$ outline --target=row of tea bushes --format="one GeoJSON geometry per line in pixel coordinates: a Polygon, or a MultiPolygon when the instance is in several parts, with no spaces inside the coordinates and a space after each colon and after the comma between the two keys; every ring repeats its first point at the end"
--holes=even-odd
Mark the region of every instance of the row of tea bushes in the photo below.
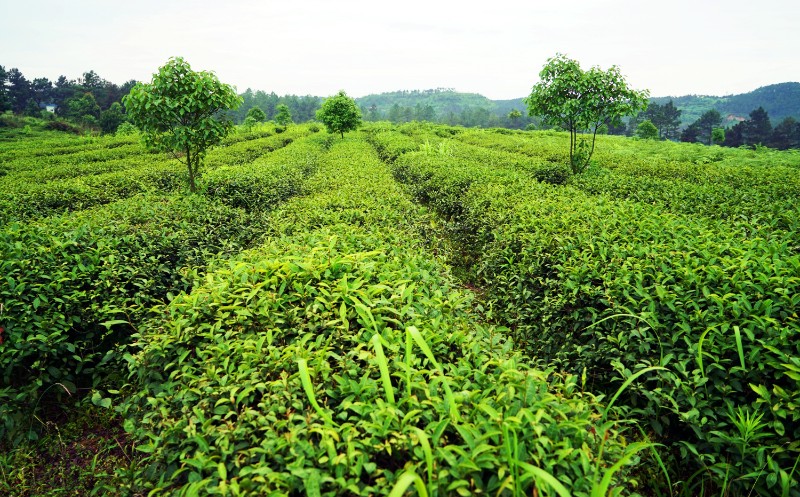
{"type": "Polygon", "coordinates": [[[700,183],[679,179],[668,179],[632,173],[623,173],[618,169],[596,168],[581,175],[572,177],[569,184],[592,194],[605,194],[614,198],[627,199],[642,203],[657,205],[669,212],[701,216],[711,219],[720,219],[739,227],[745,236],[775,236],[790,240],[800,251],[800,190],[779,192],[747,186],[738,187],[727,184],[700,183]]]}
{"type": "Polygon", "coordinates": [[[147,192],[169,192],[183,188],[186,183],[185,165],[173,160],[151,157],[143,157],[139,160],[128,161],[131,167],[113,172],[42,183],[32,183],[24,180],[4,182],[4,189],[0,191],[0,226],[13,221],[26,221],[68,212],[78,211],[94,206],[102,205],[147,192]]]}
{"type": "Polygon", "coordinates": [[[0,328],[4,329],[0,357],[0,438],[17,441],[22,437],[34,436],[40,425],[33,420],[69,394],[91,387],[101,380],[98,367],[107,373],[110,366],[102,367],[105,355],[126,340],[152,305],[165,300],[167,296],[190,288],[195,274],[190,268],[201,267],[209,257],[238,251],[253,242],[263,230],[258,217],[199,197],[138,196],[74,215],[51,218],[28,224],[10,223],[0,233],[0,301],[4,305],[0,314],[0,328]]]}
{"type": "Polygon", "coordinates": [[[562,495],[603,495],[612,484],[617,494],[630,487],[628,465],[642,445],[627,446],[592,395],[583,392],[577,379],[531,369],[499,329],[480,327],[471,315],[472,296],[456,289],[443,266],[423,248],[416,234],[420,211],[407,199],[368,144],[350,139],[334,144],[309,182],[309,194],[290,201],[269,216],[274,238],[262,246],[216,266],[191,293],[177,296],[140,335],[137,352],[129,358],[134,392],[123,408],[128,427],[147,457],[136,473],[133,491],[157,495],[400,495],[412,479],[421,495],[445,495],[562,495]]]}
{"type": "MultiPolygon", "coordinates": [[[[247,210],[240,209],[235,200],[222,194],[221,189],[203,196],[142,195],[67,216],[53,217],[27,224],[9,223],[0,233],[0,303],[0,328],[4,328],[0,369],[2,373],[0,415],[4,422],[0,429],[0,437],[15,439],[35,433],[38,426],[30,422],[37,406],[44,408],[64,393],[94,387],[112,367],[104,365],[119,343],[124,343],[155,303],[164,303],[169,295],[189,290],[197,273],[210,258],[235,254],[261,238],[266,229],[265,212],[301,191],[305,177],[313,172],[307,161],[320,151],[320,145],[297,143],[278,152],[270,164],[264,157],[249,171],[252,185],[269,189],[247,210]]],[[[227,171],[231,183],[236,184],[236,169],[227,171]]],[[[223,179],[218,173],[214,185],[221,186],[223,179]]]]}
{"type": "MultiPolygon", "coordinates": [[[[86,164],[61,166],[67,170],[81,174],[74,177],[61,178],[58,165],[50,165],[47,158],[38,158],[42,163],[35,172],[6,175],[0,179],[0,225],[13,221],[22,221],[59,214],[65,211],[77,211],[93,206],[105,204],[146,192],[170,192],[186,188],[186,166],[179,161],[160,154],[131,153],[127,158],[116,158],[105,161],[99,160],[86,164]]],[[[292,126],[284,133],[239,141],[209,152],[205,171],[213,170],[224,165],[241,166],[290,144],[293,140],[309,134],[308,127],[292,126]]],[[[101,158],[104,149],[91,151],[101,158]]]]}
{"type": "MultiPolygon", "coordinates": [[[[598,146],[595,160],[600,167],[591,168],[586,174],[573,177],[570,183],[591,193],[607,193],[615,197],[660,205],[672,212],[692,214],[754,225],[765,224],[770,228],[791,232],[796,231],[800,215],[800,178],[797,173],[800,162],[800,155],[786,152],[772,152],[768,154],[775,162],[766,164],[759,160],[762,155],[752,151],[722,149],[718,147],[703,147],[700,151],[696,145],[669,143],[647,143],[607,136],[598,146]],[[698,158],[698,152],[716,153],[713,159],[706,162],[698,158]]],[[[541,161],[551,161],[558,164],[569,162],[558,154],[564,140],[557,133],[515,134],[470,131],[459,134],[458,139],[467,143],[493,149],[502,150],[541,161]]]]}
{"type": "Polygon", "coordinates": [[[36,158],[50,157],[57,160],[59,156],[73,154],[83,154],[95,151],[102,155],[106,149],[129,146],[138,143],[138,136],[126,136],[122,137],[108,136],[97,137],[79,136],[57,132],[41,132],[24,139],[16,139],[2,142],[0,146],[0,162],[5,163],[20,161],[36,158]]]}
{"type": "Polygon", "coordinates": [[[633,383],[624,398],[672,450],[677,477],[690,479],[686,468],[700,468],[694,479],[765,495],[800,493],[793,466],[800,453],[800,390],[797,385],[800,323],[800,257],[785,243],[745,237],[727,224],[665,213],[652,206],[588,195],[571,187],[554,187],[536,182],[518,169],[500,168],[477,161],[412,152],[399,157],[392,166],[396,177],[405,183],[416,198],[435,209],[444,218],[457,245],[470,254],[474,284],[485,291],[485,304],[499,322],[510,327],[519,344],[533,355],[570,372],[587,371],[594,386],[610,392],[636,372],[652,366],[666,368],[640,378],[648,381],[633,383]]]}
{"type": "Polygon", "coordinates": [[[262,155],[250,162],[236,165],[221,166],[205,174],[202,181],[202,191],[205,196],[217,199],[228,205],[245,209],[249,211],[262,210],[301,193],[305,179],[315,171],[318,158],[326,146],[325,136],[314,135],[285,143],[284,148],[262,155]]]}
{"type": "Polygon", "coordinates": [[[295,125],[285,128],[278,128],[281,132],[269,131],[263,131],[255,133],[240,133],[226,138],[221,145],[211,150],[206,159],[205,164],[208,169],[224,166],[233,166],[249,164],[258,158],[273,151],[284,147],[296,140],[311,134],[310,125],[295,125]]]}

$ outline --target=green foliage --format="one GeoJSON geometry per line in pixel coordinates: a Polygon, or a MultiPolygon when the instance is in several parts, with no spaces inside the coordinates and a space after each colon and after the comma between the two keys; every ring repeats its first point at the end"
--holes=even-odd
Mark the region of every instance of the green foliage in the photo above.
{"type": "Polygon", "coordinates": [[[129,122],[126,121],[121,123],[116,129],[115,136],[121,136],[121,137],[134,135],[139,133],[138,128],[129,122]]]}
{"type": "Polygon", "coordinates": [[[0,286],[3,309],[0,321],[5,329],[3,353],[0,357],[0,420],[0,437],[18,441],[24,437],[34,437],[41,425],[32,417],[57,406],[68,395],[93,386],[104,378],[101,372],[119,368],[117,360],[105,355],[126,341],[138,322],[148,314],[152,305],[166,300],[169,294],[189,289],[195,274],[212,255],[239,250],[256,238],[259,232],[258,217],[197,197],[137,197],[74,216],[50,218],[37,223],[6,225],[0,235],[0,267],[4,276],[0,286]],[[111,358],[114,365],[103,364],[111,358]]]}
{"type": "Polygon", "coordinates": [[[0,492],[26,495],[95,488],[96,494],[171,494],[450,495],[798,495],[800,456],[800,350],[797,346],[800,260],[800,157],[796,152],[738,149],[601,135],[589,171],[573,176],[568,165],[569,134],[555,131],[476,130],[422,123],[370,123],[350,141],[313,133],[313,126],[258,126],[229,136],[208,154],[201,195],[172,196],[186,174],[128,137],[70,135],[44,130],[40,119],[13,116],[19,126],[0,129],[0,367],[0,417],[5,440],[0,457],[0,492]],[[113,435],[124,446],[135,445],[144,461],[110,479],[105,461],[92,462],[60,413],[82,405],[117,406],[125,413],[129,438],[113,435]],[[8,444],[42,434],[53,451],[44,455],[33,443],[8,444]],[[77,461],[68,465],[50,456],[60,450],[77,461]],[[444,259],[464,281],[453,280],[444,259]],[[124,362],[131,375],[123,388],[124,362]],[[39,468],[52,467],[53,480],[39,468]]]}
{"type": "Polygon", "coordinates": [[[103,133],[111,134],[116,132],[119,126],[124,122],[125,117],[121,103],[114,102],[109,109],[101,113],[99,121],[100,127],[103,133]]]}
{"type": "Polygon", "coordinates": [[[267,117],[265,113],[259,106],[254,106],[249,109],[247,113],[246,118],[251,118],[257,122],[263,122],[267,120],[267,117]]]}
{"type": "Polygon", "coordinates": [[[287,126],[292,123],[292,117],[288,106],[284,104],[279,104],[276,108],[276,112],[274,117],[274,121],[279,125],[285,128],[287,126]]]}
{"type": "Polygon", "coordinates": [[[636,129],[636,136],[642,139],[649,139],[654,140],[658,139],[659,132],[655,125],[649,120],[645,120],[638,125],[636,129]]]}
{"type": "MultiPolygon", "coordinates": [[[[432,156],[411,152],[394,161],[395,176],[406,183],[415,197],[435,209],[443,218],[457,251],[467,252],[455,261],[469,268],[475,285],[485,290],[486,303],[497,322],[510,327],[517,342],[533,356],[571,372],[587,371],[592,386],[626,384],[629,379],[655,365],[667,369],[651,370],[619,398],[669,446],[673,480],[696,484],[685,470],[695,467],[706,485],[739,493],[775,494],[780,481],[788,495],[797,495],[797,486],[790,490],[792,468],[800,453],[800,419],[795,410],[799,393],[792,381],[796,361],[789,362],[800,350],[787,338],[800,331],[797,315],[800,261],[795,249],[782,238],[743,237],[738,227],[665,213],[650,205],[615,201],[603,196],[589,196],[571,188],[554,188],[529,181],[521,169],[487,162],[476,155],[454,151],[455,160],[442,161],[432,156]],[[765,413],[762,419],[746,413],[765,413]]],[[[796,220],[799,214],[795,206],[786,216],[796,220]]]]}
{"type": "Polygon", "coordinates": [[[545,488],[569,488],[574,496],[589,495],[595,482],[606,480],[622,490],[634,459],[612,423],[599,423],[599,406],[590,394],[582,393],[577,379],[531,369],[499,329],[483,328],[471,318],[472,296],[458,291],[450,277],[416,237],[418,213],[366,143],[338,142],[321,158],[318,172],[309,182],[309,194],[280,207],[271,217],[276,236],[266,244],[218,266],[191,293],[175,297],[137,344],[142,350],[128,359],[138,391],[124,406],[128,428],[140,441],[145,460],[135,477],[137,492],[259,493],[326,495],[398,495],[416,471],[416,488],[431,495],[465,495],[479,493],[528,495],[545,488]],[[621,471],[606,471],[617,462],[621,471]]]}
{"type": "Polygon", "coordinates": [[[220,167],[207,174],[204,182],[203,195],[217,199],[228,205],[251,211],[266,210],[295,195],[300,194],[306,177],[315,171],[317,158],[321,150],[320,145],[306,140],[302,143],[295,143],[282,149],[278,152],[256,159],[244,165],[231,165],[220,167]]]}
{"type": "Polygon", "coordinates": [[[323,102],[322,107],[318,110],[316,115],[317,119],[325,125],[329,133],[340,133],[343,139],[345,132],[357,129],[361,122],[361,112],[353,99],[347,96],[342,89],[336,96],[330,97],[323,102]]]}
{"type": "Polygon", "coordinates": [[[545,123],[562,128],[570,133],[569,158],[573,173],[582,172],[588,165],[594,150],[597,131],[602,125],[615,126],[620,124],[623,117],[633,115],[647,106],[647,91],[637,91],[629,88],[619,69],[614,65],[605,72],[596,66],[584,72],[577,61],[570,59],[561,53],[547,61],[540,74],[540,82],[535,85],[526,101],[530,116],[541,116],[545,123]],[[591,147],[582,139],[578,140],[578,132],[589,130],[592,134],[591,147]]]}
{"type": "Polygon", "coordinates": [[[197,188],[196,183],[202,161],[208,149],[220,142],[233,127],[229,120],[218,118],[220,111],[237,108],[241,101],[233,87],[220,82],[214,73],[203,71],[195,73],[184,59],[174,56],[153,75],[152,83],[138,83],[123,100],[131,122],[142,131],[144,140],[148,146],[161,151],[170,151],[181,156],[187,165],[190,191],[195,192],[197,188]]]}
{"type": "Polygon", "coordinates": [[[725,130],[721,128],[713,128],[711,136],[711,142],[718,145],[723,143],[725,139],[725,130]]]}

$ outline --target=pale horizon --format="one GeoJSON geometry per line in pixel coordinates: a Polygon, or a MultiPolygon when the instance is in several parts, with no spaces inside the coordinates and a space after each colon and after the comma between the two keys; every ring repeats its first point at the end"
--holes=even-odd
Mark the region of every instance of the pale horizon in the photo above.
{"type": "Polygon", "coordinates": [[[210,70],[241,93],[247,90],[325,97],[343,89],[353,97],[405,90],[451,88],[459,92],[480,94],[494,100],[510,100],[528,95],[547,59],[561,52],[579,61],[584,68],[618,66],[633,88],[650,91],[652,97],[695,95],[725,96],[751,92],[759,87],[800,80],[796,51],[800,37],[795,25],[800,13],[798,4],[784,0],[708,2],[675,1],[662,8],[628,0],[576,1],[567,9],[545,2],[500,0],[487,7],[475,7],[456,2],[410,0],[401,5],[351,0],[336,2],[301,0],[293,3],[235,0],[222,4],[205,0],[142,1],[132,5],[92,0],[67,3],[48,0],[0,6],[0,66],[19,69],[29,80],[43,76],[54,82],[61,75],[76,80],[89,70],[118,85],[130,80],[150,81],[152,74],[172,56],[183,56],[195,70],[210,70]]]}

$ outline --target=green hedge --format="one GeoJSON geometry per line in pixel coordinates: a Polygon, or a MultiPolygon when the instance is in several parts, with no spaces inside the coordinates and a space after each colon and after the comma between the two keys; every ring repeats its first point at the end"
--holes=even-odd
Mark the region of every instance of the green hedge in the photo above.
{"type": "MultiPolygon", "coordinates": [[[[32,169],[15,173],[16,162],[10,162],[10,172],[0,179],[0,225],[13,221],[24,221],[105,204],[147,192],[168,192],[184,189],[186,182],[186,165],[160,154],[143,154],[141,146],[133,149],[129,146],[114,148],[107,148],[62,156],[62,160],[51,163],[52,158],[34,157],[32,169]],[[92,160],[76,158],[87,154],[92,160]],[[72,157],[76,162],[70,163],[72,157]]],[[[296,126],[279,135],[255,135],[210,151],[206,160],[206,174],[213,174],[213,170],[224,165],[232,167],[246,165],[255,160],[287,145],[295,139],[310,134],[306,127],[296,126]]],[[[224,174],[213,176],[217,188],[224,174]]]]}
{"type": "Polygon", "coordinates": [[[498,321],[512,328],[518,341],[532,354],[576,374],[586,368],[596,387],[611,391],[635,372],[654,365],[668,368],[646,377],[650,380],[630,388],[626,401],[674,451],[676,457],[703,469],[695,478],[708,478],[720,485],[727,481],[738,491],[753,489],[761,495],[775,494],[782,479],[798,478],[791,470],[800,452],[800,391],[796,382],[800,342],[794,339],[800,330],[797,310],[800,299],[800,256],[784,242],[745,237],[730,225],[664,213],[652,206],[591,196],[572,188],[546,186],[526,178],[523,171],[491,167],[481,162],[408,153],[394,163],[395,176],[408,183],[415,197],[436,209],[444,218],[457,245],[469,254],[476,285],[485,290],[486,304],[498,321]],[[743,448],[737,423],[740,416],[760,417],[763,424],[743,448]]]}
{"type": "Polygon", "coordinates": [[[140,351],[129,358],[133,382],[138,389],[124,407],[128,430],[139,440],[146,459],[135,475],[136,491],[160,494],[301,495],[387,495],[416,474],[431,495],[507,494],[511,495],[552,494],[553,480],[576,496],[589,495],[593,487],[604,495],[601,479],[605,474],[617,493],[630,486],[626,479],[640,445],[627,446],[593,396],[583,392],[578,378],[531,369],[500,330],[479,326],[472,315],[473,298],[460,290],[416,235],[421,212],[406,198],[366,143],[339,140],[320,161],[318,173],[309,181],[309,195],[292,200],[272,213],[270,223],[276,235],[272,241],[213,269],[200,287],[173,300],[140,336],[140,351]]]}
{"type": "Polygon", "coordinates": [[[293,196],[301,193],[305,178],[315,171],[318,158],[323,150],[323,143],[315,136],[301,139],[281,149],[243,165],[226,166],[220,167],[204,175],[201,188],[204,195],[221,201],[225,204],[250,210],[265,210],[293,196]]]}
{"type": "Polygon", "coordinates": [[[258,239],[266,229],[263,212],[248,213],[199,196],[188,197],[138,196],[70,216],[56,217],[29,224],[10,223],[0,233],[0,292],[0,327],[4,328],[0,369],[2,376],[0,387],[0,437],[16,441],[22,436],[34,436],[39,427],[32,416],[58,402],[65,393],[97,386],[114,367],[104,366],[105,356],[137,329],[154,304],[163,303],[172,295],[190,289],[197,274],[212,257],[235,254],[258,239]]]}

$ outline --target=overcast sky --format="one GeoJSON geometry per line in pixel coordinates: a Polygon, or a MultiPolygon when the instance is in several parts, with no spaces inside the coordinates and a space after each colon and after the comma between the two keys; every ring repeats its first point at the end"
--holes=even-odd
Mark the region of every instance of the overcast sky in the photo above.
{"type": "Polygon", "coordinates": [[[125,2],[110,0],[0,0],[0,66],[19,68],[27,78],[65,76],[74,80],[90,69],[117,85],[131,79],[150,81],[152,74],[172,56],[183,56],[195,70],[213,70],[223,82],[235,85],[240,92],[248,88],[286,94],[328,96],[343,88],[351,97],[396,90],[447,87],[500,100],[527,96],[547,58],[561,52],[579,61],[583,67],[617,65],[635,89],[649,89],[652,96],[696,94],[724,95],[748,92],[764,85],[800,80],[800,3],[796,0],[575,0],[483,0],[404,0],[391,2],[351,0],[138,0],[125,2]]]}

